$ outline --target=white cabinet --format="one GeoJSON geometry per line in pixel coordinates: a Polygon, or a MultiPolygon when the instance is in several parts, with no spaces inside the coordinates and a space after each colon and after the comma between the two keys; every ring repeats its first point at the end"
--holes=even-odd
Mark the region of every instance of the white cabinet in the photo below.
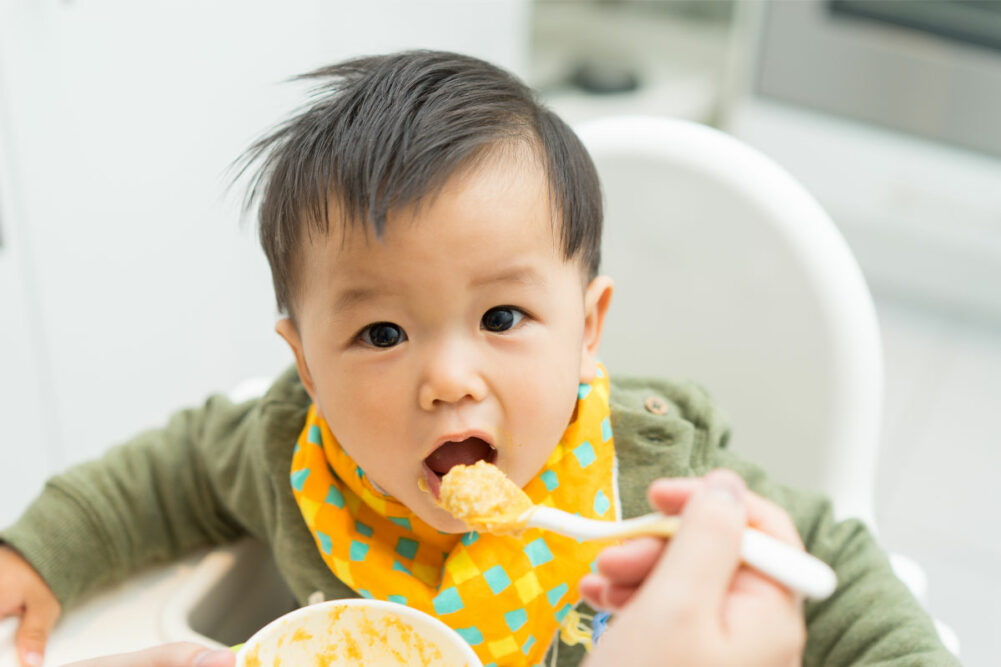
{"type": "MultiPolygon", "coordinates": [[[[283,83],[288,77],[355,55],[422,47],[455,50],[480,56],[523,74],[527,60],[528,0],[325,2],[172,2],[0,0],[0,88],[17,199],[16,222],[26,249],[16,267],[0,255],[0,302],[4,315],[0,376],[4,423],[16,412],[18,447],[52,452],[40,467],[55,468],[92,457],[140,429],[160,422],[172,411],[249,377],[275,374],[292,360],[273,328],[275,313],[270,277],[252,225],[239,226],[239,193],[226,194],[226,168],[254,139],[303,101],[303,86],[283,83]],[[37,374],[30,351],[33,343],[45,345],[37,357],[49,367],[51,396],[41,419],[36,399],[27,397],[22,379],[37,374]],[[31,304],[24,304],[17,272],[33,277],[31,304]],[[25,328],[25,305],[36,311],[37,333],[25,328]]],[[[33,479],[36,463],[23,463],[5,430],[0,430],[0,503],[22,503],[30,482],[7,488],[6,479],[33,479]]]]}

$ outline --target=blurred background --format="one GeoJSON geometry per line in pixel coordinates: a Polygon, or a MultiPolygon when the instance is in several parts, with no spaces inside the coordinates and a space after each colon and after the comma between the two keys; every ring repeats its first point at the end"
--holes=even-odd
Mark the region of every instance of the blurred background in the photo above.
{"type": "Polygon", "coordinates": [[[348,56],[420,47],[455,50],[485,58],[522,76],[569,123],[624,113],[668,115],[713,125],[761,149],[801,181],[829,212],[856,255],[876,301],[888,373],[875,512],[884,546],[914,558],[928,574],[928,607],[957,633],[966,665],[994,665],[1001,650],[1001,521],[997,517],[1001,438],[995,425],[1001,397],[1001,2],[830,0],[755,2],[600,0],[416,0],[172,3],[113,0],[0,0],[0,525],[15,519],[51,474],[99,453],[214,391],[227,391],[249,377],[274,376],[292,360],[273,328],[275,313],[267,266],[249,221],[241,226],[240,189],[227,190],[230,163],[258,136],[301,102],[305,89],[287,78],[348,56]]]}

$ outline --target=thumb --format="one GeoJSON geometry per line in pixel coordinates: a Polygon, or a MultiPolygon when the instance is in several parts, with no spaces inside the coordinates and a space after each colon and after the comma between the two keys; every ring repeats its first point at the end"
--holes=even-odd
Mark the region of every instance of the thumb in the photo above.
{"type": "Polygon", "coordinates": [[[667,553],[655,570],[653,577],[669,583],[672,593],[680,602],[701,600],[709,604],[709,608],[718,610],[729,590],[733,578],[740,565],[740,548],[747,517],[744,499],[746,488],[741,478],[733,472],[721,469],[709,473],[685,505],[679,530],[669,544],[667,553]]]}
{"type": "Polygon", "coordinates": [[[28,667],[37,667],[42,665],[46,643],[50,633],[59,615],[60,607],[55,601],[36,600],[28,602],[16,634],[15,642],[21,663],[28,667]]]}
{"type": "Polygon", "coordinates": [[[180,642],[153,647],[134,652],[100,657],[73,663],[65,667],[233,667],[235,663],[235,654],[225,649],[213,650],[190,642],[180,642]]]}
{"type": "Polygon", "coordinates": [[[122,664],[135,666],[139,661],[135,658],[143,658],[152,667],[230,667],[235,664],[235,654],[225,649],[217,650],[211,650],[195,644],[184,642],[154,647],[129,656],[129,661],[122,664]]]}

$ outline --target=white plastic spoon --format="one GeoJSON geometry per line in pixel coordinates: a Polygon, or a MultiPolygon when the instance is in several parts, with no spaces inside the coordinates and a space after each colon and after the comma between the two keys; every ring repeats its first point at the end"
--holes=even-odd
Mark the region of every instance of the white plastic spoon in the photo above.
{"type": "MultiPolygon", "coordinates": [[[[449,512],[474,529],[490,533],[517,535],[532,527],[548,530],[580,540],[634,537],[644,535],[671,537],[677,532],[681,520],[677,517],[654,513],[622,521],[608,521],[588,519],[550,507],[537,505],[498,468],[482,460],[472,465],[456,465],[444,476],[440,490],[440,504],[449,512]]],[[[793,591],[812,599],[825,599],[835,590],[837,583],[835,572],[821,560],[752,528],[745,528],[741,548],[742,561],[793,591]]]]}
{"type": "MultiPolygon", "coordinates": [[[[835,590],[837,583],[836,573],[827,564],[806,552],[797,549],[753,528],[745,528],[741,548],[741,558],[745,563],[790,589],[812,599],[825,599],[835,590]]],[[[527,528],[540,528],[580,540],[636,537],[644,535],[672,538],[680,525],[679,517],[653,513],[621,521],[606,521],[583,518],[558,509],[544,506],[535,506],[522,515],[518,523],[527,528]]]]}

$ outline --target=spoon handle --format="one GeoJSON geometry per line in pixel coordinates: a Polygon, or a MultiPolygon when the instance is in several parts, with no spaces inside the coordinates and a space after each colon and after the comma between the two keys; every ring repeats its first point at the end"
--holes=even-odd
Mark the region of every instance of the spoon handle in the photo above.
{"type": "Polygon", "coordinates": [[[790,589],[816,600],[827,598],[837,588],[837,578],[833,569],[824,562],[808,553],[787,544],[753,528],[745,528],[743,536],[741,550],[741,558],[745,563],[790,589]]]}
{"type": "Polygon", "coordinates": [[[648,535],[663,537],[670,537],[674,535],[680,522],[678,517],[654,513],[619,521],[608,521],[589,519],[547,506],[535,506],[523,515],[521,521],[525,527],[541,528],[581,540],[624,538],[648,535]]]}
{"type": "Polygon", "coordinates": [[[608,522],[610,531],[615,527],[610,536],[618,538],[628,538],[640,536],[651,536],[669,538],[674,536],[680,526],[680,518],[676,516],[670,516],[657,513],[651,513],[637,517],[614,522],[608,522]]]}
{"type": "MultiPolygon", "coordinates": [[[[812,599],[825,599],[836,589],[837,580],[834,571],[827,564],[808,553],[752,528],[746,528],[742,539],[741,556],[743,562],[792,590],[812,599]]],[[[551,507],[536,506],[526,518],[527,527],[542,528],[581,540],[635,537],[645,535],[661,537],[673,537],[680,524],[679,517],[653,513],[621,521],[603,521],[583,518],[551,507]]]]}

